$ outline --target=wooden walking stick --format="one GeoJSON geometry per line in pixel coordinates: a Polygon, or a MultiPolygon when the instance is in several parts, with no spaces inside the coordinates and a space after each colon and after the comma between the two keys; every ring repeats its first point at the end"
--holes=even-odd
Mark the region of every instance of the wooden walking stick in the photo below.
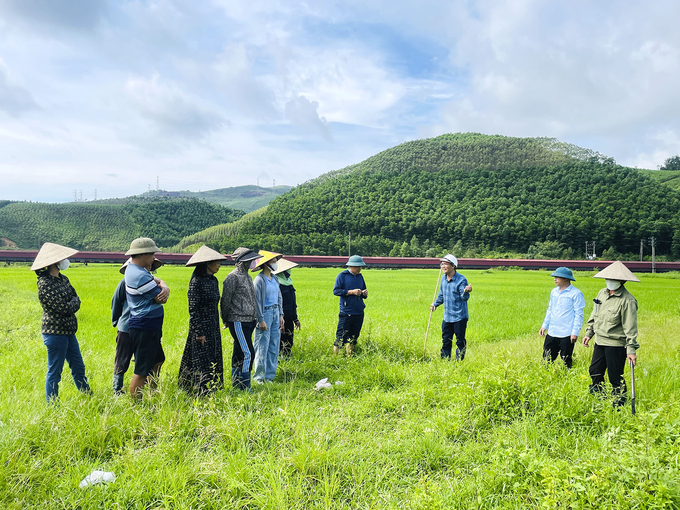
{"type": "MultiPolygon", "coordinates": [[[[423,357],[425,357],[426,353],[427,337],[428,339],[430,325],[433,312],[432,309],[429,316],[424,345],[423,357]]],[[[437,280],[434,294],[432,302],[433,304],[437,296],[441,279],[441,268],[437,274],[437,280]]]]}
{"type": "Polygon", "coordinates": [[[634,365],[631,359],[629,361],[631,372],[631,398],[632,414],[634,415],[636,414],[635,401],[636,397],[635,396],[635,386],[634,365]]]}

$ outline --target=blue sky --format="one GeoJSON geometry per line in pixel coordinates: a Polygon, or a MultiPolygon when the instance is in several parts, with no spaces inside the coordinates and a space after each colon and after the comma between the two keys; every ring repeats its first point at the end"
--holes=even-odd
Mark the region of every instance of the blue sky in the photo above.
{"type": "Polygon", "coordinates": [[[0,0],[0,199],[64,202],[73,200],[75,189],[85,200],[138,194],[157,184],[167,190],[203,190],[257,183],[295,185],[322,174],[357,162],[407,140],[468,131],[515,136],[548,136],[596,150],[626,165],[653,168],[680,150],[680,3],[674,0],[608,2],[531,0],[402,1],[362,0],[301,2],[294,0],[0,0]]]}

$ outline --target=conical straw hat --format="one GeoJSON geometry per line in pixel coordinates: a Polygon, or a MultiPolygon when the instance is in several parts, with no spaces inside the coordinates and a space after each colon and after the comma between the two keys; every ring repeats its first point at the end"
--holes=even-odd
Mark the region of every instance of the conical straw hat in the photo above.
{"type": "Polygon", "coordinates": [[[200,263],[215,261],[220,260],[227,260],[225,256],[203,244],[193,255],[186,264],[186,266],[194,266],[200,263]]]}
{"type": "Polygon", "coordinates": [[[283,254],[262,250],[258,252],[262,256],[256,263],[252,269],[253,272],[259,270],[266,263],[275,259],[281,258],[283,254]]]}
{"type": "Polygon", "coordinates": [[[298,264],[284,258],[280,258],[277,262],[277,269],[276,271],[272,271],[272,274],[276,275],[283,272],[298,266],[298,264]]]}
{"type": "Polygon", "coordinates": [[[630,281],[637,282],[641,281],[620,261],[615,261],[604,269],[595,275],[594,278],[599,278],[623,281],[630,281]]]}
{"type": "Polygon", "coordinates": [[[34,271],[47,267],[78,253],[78,250],[53,243],[46,242],[42,246],[33,263],[30,269],[34,271]]]}

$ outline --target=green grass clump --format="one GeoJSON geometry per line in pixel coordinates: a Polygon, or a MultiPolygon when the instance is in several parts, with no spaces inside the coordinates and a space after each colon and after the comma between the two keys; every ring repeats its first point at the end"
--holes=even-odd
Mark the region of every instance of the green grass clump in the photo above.
{"type": "MultiPolygon", "coordinates": [[[[67,273],[82,300],[78,335],[94,395],[79,395],[65,367],[58,405],[46,406],[44,399],[45,350],[40,335],[40,313],[34,275],[25,267],[0,268],[0,507],[9,509],[52,508],[320,508],[677,508],[680,504],[680,407],[676,369],[680,356],[675,336],[680,327],[680,279],[663,275],[640,275],[642,282],[628,286],[639,302],[640,354],[636,377],[638,415],[632,416],[629,407],[614,412],[609,401],[599,401],[588,394],[590,350],[578,345],[573,370],[541,363],[542,340],[537,335],[553,283],[547,272],[497,271],[461,271],[475,288],[470,301],[469,351],[463,364],[439,360],[441,309],[434,313],[425,358],[423,344],[437,272],[432,270],[364,271],[369,293],[364,327],[355,358],[335,357],[330,353],[337,319],[337,299],[331,293],[337,269],[294,269],[302,331],[296,334],[292,359],[281,363],[275,384],[256,387],[252,396],[225,389],[207,398],[193,399],[177,388],[177,375],[188,328],[186,293],[192,268],[162,267],[157,274],[173,289],[166,310],[163,342],[167,358],[157,392],[138,402],[111,394],[115,331],[109,323],[110,297],[120,276],[115,265],[73,266],[67,273]],[[118,478],[110,485],[80,489],[77,484],[95,468],[114,472],[118,478]],[[326,391],[314,391],[313,385],[323,377],[343,382],[326,391]]],[[[590,278],[593,273],[576,273],[578,287],[585,292],[588,316],[601,281],[590,278]]],[[[231,338],[223,332],[225,361],[231,357],[231,338]]],[[[223,268],[218,277],[223,280],[230,268],[223,268]]]]}

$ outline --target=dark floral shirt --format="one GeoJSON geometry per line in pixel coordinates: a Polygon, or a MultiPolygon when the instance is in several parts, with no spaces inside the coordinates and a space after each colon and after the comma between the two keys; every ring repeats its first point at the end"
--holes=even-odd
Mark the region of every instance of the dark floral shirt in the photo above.
{"type": "Polygon", "coordinates": [[[80,300],[74,289],[65,275],[61,274],[55,277],[47,273],[39,277],[37,282],[38,290],[38,297],[43,309],[42,328],[42,334],[65,335],[72,335],[76,333],[78,328],[76,314],[80,307],[80,300]]]}

